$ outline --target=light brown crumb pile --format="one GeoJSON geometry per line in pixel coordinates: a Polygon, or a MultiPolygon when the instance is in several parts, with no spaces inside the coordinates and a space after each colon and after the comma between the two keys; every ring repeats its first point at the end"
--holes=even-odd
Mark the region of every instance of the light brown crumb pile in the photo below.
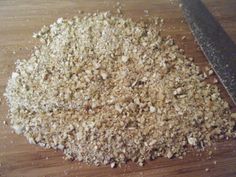
{"type": "Polygon", "coordinates": [[[124,163],[128,160],[136,161],[140,166],[148,159],[154,159],[160,156],[171,158],[174,156],[182,158],[187,146],[202,147],[207,146],[217,139],[235,136],[233,129],[235,122],[235,118],[231,117],[228,104],[222,100],[217,87],[204,82],[197,66],[192,63],[192,59],[187,58],[170,37],[162,37],[159,32],[159,19],[154,23],[135,22],[129,19],[113,16],[109,13],[100,13],[82,17],[75,17],[70,20],[59,19],[52,25],[43,27],[40,32],[34,35],[42,42],[42,46],[36,48],[30,59],[17,61],[16,72],[13,73],[6,89],[6,96],[10,107],[9,114],[12,126],[16,133],[22,134],[27,137],[28,141],[44,147],[64,150],[66,157],[98,165],[103,164],[109,164],[114,167],[118,164],[124,163]]]}

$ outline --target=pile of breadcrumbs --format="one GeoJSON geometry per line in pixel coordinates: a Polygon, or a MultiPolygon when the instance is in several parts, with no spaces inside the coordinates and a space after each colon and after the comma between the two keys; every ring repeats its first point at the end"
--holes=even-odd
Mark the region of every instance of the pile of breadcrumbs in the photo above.
{"type": "Polygon", "coordinates": [[[229,106],[220,96],[217,87],[206,83],[197,66],[192,63],[192,59],[185,56],[182,49],[175,45],[173,39],[169,37],[162,37],[159,32],[161,20],[155,17],[151,23],[137,22],[117,16],[113,16],[107,12],[78,17],[68,20],[60,18],[50,26],[45,26],[34,36],[42,42],[41,46],[35,49],[29,60],[21,60],[16,62],[16,69],[8,83],[5,94],[9,105],[9,115],[12,126],[16,133],[25,135],[29,142],[48,148],[61,149],[69,159],[74,159],[96,165],[109,164],[113,167],[131,160],[141,165],[148,159],[154,159],[160,156],[169,157],[181,157],[186,154],[188,145],[200,148],[211,145],[215,140],[224,138],[235,137],[234,127],[236,118],[231,117],[229,106]]]}

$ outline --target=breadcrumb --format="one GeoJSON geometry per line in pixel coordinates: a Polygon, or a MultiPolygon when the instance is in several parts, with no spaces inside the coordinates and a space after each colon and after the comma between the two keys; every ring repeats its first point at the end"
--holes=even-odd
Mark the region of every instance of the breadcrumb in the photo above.
{"type": "Polygon", "coordinates": [[[160,156],[172,158],[173,156],[183,158],[187,151],[186,146],[190,145],[196,148],[208,146],[214,141],[223,137],[234,137],[235,116],[230,113],[229,105],[221,98],[218,88],[202,81],[199,68],[192,62],[192,58],[188,58],[184,55],[184,51],[178,47],[170,36],[164,37],[159,34],[164,19],[155,18],[153,23],[137,22],[104,12],[85,15],[68,19],[59,18],[56,22],[48,26],[44,26],[39,32],[32,35],[42,43],[41,47],[36,47],[29,60],[17,60],[16,65],[16,70],[8,82],[5,95],[9,105],[9,116],[12,127],[17,134],[23,134],[31,144],[37,144],[43,147],[62,150],[65,154],[67,159],[73,159],[95,165],[110,164],[111,168],[131,160],[142,166],[145,160],[154,159],[160,156]]]}

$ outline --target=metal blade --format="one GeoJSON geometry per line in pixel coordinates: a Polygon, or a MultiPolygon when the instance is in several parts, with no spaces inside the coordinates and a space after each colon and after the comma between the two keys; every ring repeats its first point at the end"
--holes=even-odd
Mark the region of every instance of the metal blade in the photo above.
{"type": "Polygon", "coordinates": [[[200,0],[181,0],[183,12],[186,19],[190,27],[192,32],[196,39],[204,54],[212,66],[214,70],[219,77],[222,83],[226,89],[235,104],[236,104],[236,46],[229,36],[226,33],[219,23],[218,23],[200,0]]]}

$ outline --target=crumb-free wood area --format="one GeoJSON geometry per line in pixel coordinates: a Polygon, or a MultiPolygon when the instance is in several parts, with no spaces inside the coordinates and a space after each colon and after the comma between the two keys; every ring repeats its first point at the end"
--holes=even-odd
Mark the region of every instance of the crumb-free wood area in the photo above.
{"type": "MultiPolygon", "coordinates": [[[[208,148],[205,152],[201,153],[191,149],[187,156],[183,160],[160,158],[153,161],[148,161],[144,167],[140,167],[133,163],[129,163],[119,168],[112,169],[108,166],[89,166],[85,164],[74,161],[67,161],[62,159],[63,155],[61,152],[50,149],[44,149],[35,145],[29,145],[24,137],[12,133],[6,117],[8,108],[5,100],[2,95],[5,89],[7,81],[15,67],[14,62],[18,59],[29,58],[33,46],[38,42],[32,39],[32,33],[38,31],[43,25],[47,25],[53,22],[60,17],[71,17],[78,14],[79,9],[88,12],[113,10],[117,1],[109,0],[32,0],[0,0],[0,92],[1,96],[0,115],[0,177],[60,177],[64,176],[77,177],[108,177],[112,176],[121,177],[206,177],[231,177],[236,176],[236,140],[230,140],[216,143],[213,148],[208,148]],[[210,159],[208,154],[210,150],[213,153],[210,159]]],[[[207,61],[196,44],[182,16],[180,9],[178,5],[169,0],[131,0],[127,1],[122,1],[123,11],[125,16],[137,19],[144,15],[144,10],[148,10],[150,15],[159,16],[165,19],[165,27],[162,35],[170,34],[175,39],[177,44],[183,48],[188,56],[192,56],[196,64],[203,68],[207,65],[207,61]],[[186,36],[186,39],[181,40],[182,36],[186,36]]],[[[236,0],[205,0],[206,5],[224,27],[235,42],[236,40],[236,0]]],[[[221,84],[218,84],[223,96],[230,104],[233,110],[236,110],[226,93],[221,84]]],[[[207,82],[212,82],[214,75],[207,82]]]]}

